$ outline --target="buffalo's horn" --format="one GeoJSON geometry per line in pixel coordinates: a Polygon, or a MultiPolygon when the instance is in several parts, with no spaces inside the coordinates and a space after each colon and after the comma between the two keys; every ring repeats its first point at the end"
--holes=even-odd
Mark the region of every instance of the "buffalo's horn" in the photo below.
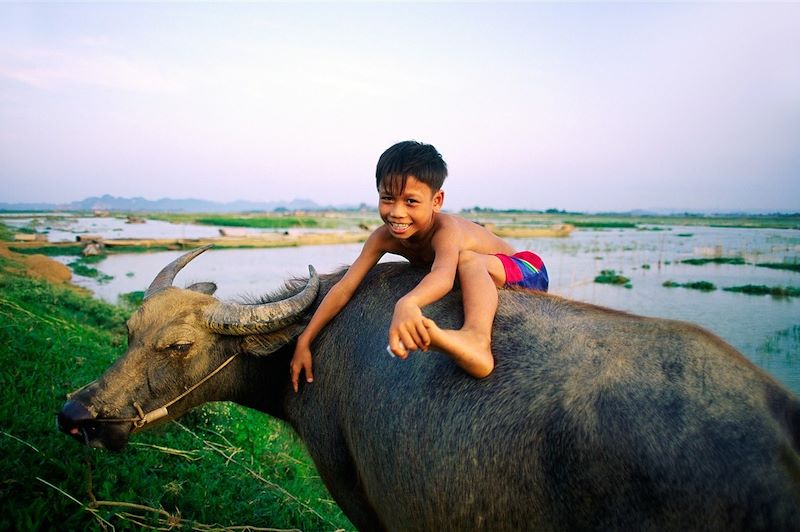
{"type": "Polygon", "coordinates": [[[200,254],[213,246],[210,244],[205,246],[195,249],[184,254],[179,257],[162,269],[157,275],[145,292],[143,299],[145,300],[154,294],[172,285],[174,278],[183,267],[200,254]]]}
{"type": "Polygon", "coordinates": [[[298,293],[286,299],[274,302],[253,305],[230,303],[219,303],[210,308],[206,314],[206,322],[209,328],[218,333],[228,335],[240,335],[261,334],[279,330],[296,321],[299,317],[300,313],[311,305],[315,299],[319,290],[320,280],[313,266],[309,266],[309,280],[303,289],[298,293]]]}

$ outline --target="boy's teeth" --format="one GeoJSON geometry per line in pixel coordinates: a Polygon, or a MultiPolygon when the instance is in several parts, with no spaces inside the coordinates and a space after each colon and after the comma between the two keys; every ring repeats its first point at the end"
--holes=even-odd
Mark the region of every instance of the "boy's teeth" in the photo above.
{"type": "Polygon", "coordinates": [[[391,225],[395,228],[400,229],[406,228],[410,225],[408,224],[400,224],[392,223],[391,225]]]}

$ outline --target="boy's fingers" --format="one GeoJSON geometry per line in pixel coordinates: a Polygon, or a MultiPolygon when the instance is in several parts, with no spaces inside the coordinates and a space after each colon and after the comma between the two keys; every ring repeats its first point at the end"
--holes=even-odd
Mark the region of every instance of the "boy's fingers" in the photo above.
{"type": "Polygon", "coordinates": [[[416,343],[409,332],[410,331],[402,331],[400,335],[400,339],[402,343],[405,350],[410,351],[417,349],[416,343]]]}
{"type": "Polygon", "coordinates": [[[430,336],[427,329],[423,323],[419,323],[416,328],[418,336],[420,337],[420,345],[423,350],[427,350],[430,344],[430,336]]]}
{"type": "Polygon", "coordinates": [[[399,336],[395,330],[389,332],[389,347],[393,354],[398,357],[402,357],[404,353],[403,345],[400,341],[399,336]]]}
{"type": "Polygon", "coordinates": [[[306,382],[311,383],[312,383],[314,379],[313,377],[312,366],[310,362],[304,366],[306,378],[306,382]]]}

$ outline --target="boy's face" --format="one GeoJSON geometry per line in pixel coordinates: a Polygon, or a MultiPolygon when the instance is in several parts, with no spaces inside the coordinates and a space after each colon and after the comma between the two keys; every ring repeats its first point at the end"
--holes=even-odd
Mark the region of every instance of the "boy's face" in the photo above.
{"type": "Polygon", "coordinates": [[[443,203],[444,193],[441,189],[435,192],[426,184],[419,181],[413,176],[408,176],[404,189],[399,192],[387,188],[383,182],[379,190],[379,214],[393,237],[404,240],[416,235],[424,234],[432,228],[434,215],[440,211],[443,203]]]}

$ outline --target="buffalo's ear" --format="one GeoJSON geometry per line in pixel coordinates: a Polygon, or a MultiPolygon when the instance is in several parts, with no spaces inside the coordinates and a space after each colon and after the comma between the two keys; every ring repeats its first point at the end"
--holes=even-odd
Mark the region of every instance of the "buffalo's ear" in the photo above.
{"type": "Polygon", "coordinates": [[[244,351],[250,354],[258,356],[266,356],[278,350],[291,342],[302,332],[306,325],[305,323],[295,323],[277,331],[265,334],[256,334],[246,336],[244,340],[244,351]]]}
{"type": "Polygon", "coordinates": [[[191,285],[187,287],[187,289],[209,295],[213,295],[213,294],[217,289],[217,285],[212,282],[199,282],[191,285]]]}

